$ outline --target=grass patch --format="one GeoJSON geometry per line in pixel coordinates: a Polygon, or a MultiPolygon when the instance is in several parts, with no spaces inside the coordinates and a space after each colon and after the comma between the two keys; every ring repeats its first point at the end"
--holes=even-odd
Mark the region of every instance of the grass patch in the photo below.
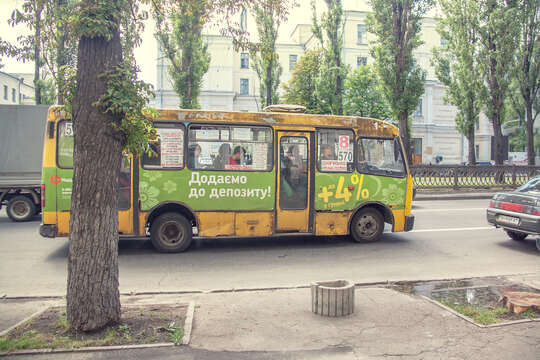
{"type": "Polygon", "coordinates": [[[138,307],[123,307],[120,323],[111,325],[94,332],[82,333],[73,331],[70,327],[64,308],[51,308],[39,316],[13,330],[7,335],[0,338],[0,353],[7,353],[18,350],[51,348],[56,349],[69,349],[93,346],[103,346],[141,344],[163,342],[172,342],[179,345],[183,337],[183,327],[187,309],[187,305],[146,305],[138,307]]]}
{"type": "Polygon", "coordinates": [[[457,312],[470,318],[475,322],[484,325],[490,325],[510,320],[527,319],[531,319],[540,317],[532,308],[518,315],[514,314],[505,307],[497,306],[485,309],[472,305],[464,305],[451,303],[440,299],[441,303],[451,308],[457,312]]]}

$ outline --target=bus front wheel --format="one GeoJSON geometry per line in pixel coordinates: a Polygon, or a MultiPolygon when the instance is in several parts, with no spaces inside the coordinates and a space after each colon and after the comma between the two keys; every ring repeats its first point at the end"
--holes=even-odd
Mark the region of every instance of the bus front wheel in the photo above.
{"type": "Polygon", "coordinates": [[[186,250],[190,245],[192,241],[192,227],[190,222],[183,216],[177,213],[164,213],[156,218],[151,227],[150,234],[151,241],[156,250],[167,253],[182,252],[186,250]]]}
{"type": "Polygon", "coordinates": [[[351,223],[351,233],[354,241],[359,242],[374,242],[379,240],[384,229],[384,219],[380,212],[372,208],[365,208],[357,212],[351,223]]]}

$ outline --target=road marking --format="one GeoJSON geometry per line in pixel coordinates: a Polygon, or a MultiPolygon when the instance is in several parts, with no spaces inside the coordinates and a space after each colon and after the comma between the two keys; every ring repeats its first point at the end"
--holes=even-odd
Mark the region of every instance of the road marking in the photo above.
{"type": "Polygon", "coordinates": [[[434,232],[455,231],[467,231],[484,230],[497,229],[494,227],[468,227],[464,228],[451,228],[431,229],[424,229],[414,230],[410,231],[410,233],[423,232],[434,232]]]}
{"type": "Polygon", "coordinates": [[[479,208],[458,208],[438,209],[414,209],[414,207],[411,211],[414,213],[419,212],[434,212],[453,211],[472,211],[485,210],[488,208],[486,207],[483,207],[479,208]]]}

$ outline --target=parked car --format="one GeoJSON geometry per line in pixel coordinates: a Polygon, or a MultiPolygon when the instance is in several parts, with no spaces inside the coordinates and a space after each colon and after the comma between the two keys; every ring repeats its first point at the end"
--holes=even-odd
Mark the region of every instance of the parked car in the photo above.
{"type": "MultiPolygon", "coordinates": [[[[496,227],[504,229],[510,238],[517,241],[522,241],[529,235],[540,236],[540,175],[531,179],[527,183],[516,190],[510,192],[500,193],[496,193],[491,200],[487,213],[487,221],[496,227]]],[[[537,247],[540,246],[537,240],[537,247]]]]}

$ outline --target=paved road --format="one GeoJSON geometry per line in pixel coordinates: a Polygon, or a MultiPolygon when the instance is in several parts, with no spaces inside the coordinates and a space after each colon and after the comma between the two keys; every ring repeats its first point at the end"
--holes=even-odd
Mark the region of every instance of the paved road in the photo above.
{"type": "MultiPolygon", "coordinates": [[[[169,291],[258,288],[304,285],[314,280],[344,278],[359,282],[452,278],[533,273],[540,273],[540,257],[532,238],[519,243],[508,239],[503,231],[489,227],[484,219],[487,200],[417,201],[412,212],[416,215],[415,231],[408,233],[384,234],[380,242],[372,244],[354,244],[347,237],[331,238],[313,238],[309,237],[221,240],[198,240],[186,254],[161,254],[154,252],[148,241],[122,241],[120,245],[120,286],[123,293],[146,291],[169,291]]],[[[0,213],[0,296],[65,295],[67,246],[67,239],[45,239],[38,236],[39,219],[26,223],[11,223],[3,209],[0,213]]]]}

